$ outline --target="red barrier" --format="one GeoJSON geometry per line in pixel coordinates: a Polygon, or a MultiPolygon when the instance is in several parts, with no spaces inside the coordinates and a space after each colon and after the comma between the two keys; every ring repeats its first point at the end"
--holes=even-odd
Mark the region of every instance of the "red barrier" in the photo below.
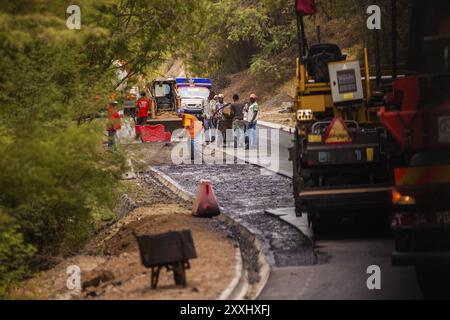
{"type": "Polygon", "coordinates": [[[201,217],[211,217],[219,215],[220,211],[218,203],[212,187],[211,181],[207,180],[201,180],[196,199],[193,206],[192,213],[194,216],[201,217]]]}
{"type": "Polygon", "coordinates": [[[141,137],[141,141],[144,142],[165,142],[170,141],[171,137],[171,136],[170,132],[165,132],[165,128],[162,124],[158,124],[153,126],[149,125],[139,126],[139,129],[135,129],[140,131],[141,137]]]}

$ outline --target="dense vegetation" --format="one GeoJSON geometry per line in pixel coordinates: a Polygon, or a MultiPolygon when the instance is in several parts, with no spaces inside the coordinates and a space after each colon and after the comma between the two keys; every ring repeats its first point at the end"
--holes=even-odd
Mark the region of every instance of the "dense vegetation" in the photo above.
{"type": "MultiPolygon", "coordinates": [[[[82,0],[75,1],[56,0],[0,0],[0,268],[0,297],[4,297],[7,288],[25,275],[32,257],[75,252],[94,231],[97,217],[110,211],[115,203],[118,177],[124,168],[123,154],[107,152],[102,144],[104,138],[104,121],[99,117],[118,84],[116,60],[126,61],[130,84],[141,79],[171,59],[181,58],[187,63],[189,74],[210,76],[220,85],[225,86],[228,74],[248,69],[255,79],[282,80],[293,75],[292,64],[296,55],[296,25],[293,1],[275,0],[82,0]],[[81,7],[81,30],[69,30],[66,26],[66,8],[73,3],[81,7]]],[[[350,48],[367,39],[363,28],[349,28],[347,24],[364,25],[365,9],[371,0],[317,0],[320,14],[306,19],[307,33],[312,39],[315,24],[325,24],[324,40],[340,39],[342,46],[350,48]]]]}
{"type": "MultiPolygon", "coordinates": [[[[255,79],[271,83],[288,79],[293,76],[294,62],[297,55],[297,38],[296,17],[294,11],[294,1],[278,0],[219,0],[209,1],[202,2],[203,18],[203,26],[198,31],[198,36],[187,43],[185,58],[193,74],[203,74],[211,76],[222,85],[226,85],[226,75],[248,69],[255,79]]],[[[305,17],[306,33],[310,43],[316,42],[315,27],[322,26],[321,42],[335,42],[355,58],[361,56],[363,46],[373,47],[373,32],[369,32],[365,26],[367,17],[366,8],[375,2],[371,0],[316,0],[318,11],[316,15],[305,17]]],[[[390,58],[390,0],[380,0],[376,2],[382,7],[382,28],[380,35],[381,51],[384,63],[388,63],[390,58]]],[[[407,30],[403,29],[409,17],[409,0],[399,0],[398,4],[400,49],[405,48],[407,44],[407,30]]]]}
{"type": "Polygon", "coordinates": [[[94,231],[97,218],[110,211],[115,204],[118,177],[124,168],[123,154],[107,152],[102,144],[105,138],[103,118],[99,118],[118,82],[114,61],[120,59],[128,61],[128,68],[132,75],[137,75],[147,66],[157,63],[175,41],[174,34],[182,35],[178,26],[195,6],[195,2],[179,0],[141,1],[62,1],[29,0],[23,1],[0,1],[0,8],[0,159],[0,297],[4,296],[8,287],[27,273],[27,266],[41,256],[70,253],[80,248],[94,231]],[[81,7],[82,30],[69,30],[66,26],[66,8],[75,2],[81,7]]]}

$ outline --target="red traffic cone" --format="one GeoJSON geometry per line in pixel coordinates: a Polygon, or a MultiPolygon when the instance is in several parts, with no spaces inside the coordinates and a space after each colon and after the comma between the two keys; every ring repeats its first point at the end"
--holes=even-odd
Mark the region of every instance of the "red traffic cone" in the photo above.
{"type": "Polygon", "coordinates": [[[194,216],[201,217],[211,217],[219,215],[220,211],[216,197],[212,188],[211,180],[201,180],[196,199],[193,206],[192,213],[194,216]]]}

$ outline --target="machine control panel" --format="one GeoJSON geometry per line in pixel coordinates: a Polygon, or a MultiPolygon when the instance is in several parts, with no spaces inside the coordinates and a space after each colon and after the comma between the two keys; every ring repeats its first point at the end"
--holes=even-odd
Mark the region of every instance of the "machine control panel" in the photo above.
{"type": "Polygon", "coordinates": [[[344,104],[348,102],[360,101],[364,98],[360,67],[359,61],[355,60],[356,61],[342,61],[329,63],[328,68],[329,68],[330,80],[333,102],[336,104],[344,104]]]}

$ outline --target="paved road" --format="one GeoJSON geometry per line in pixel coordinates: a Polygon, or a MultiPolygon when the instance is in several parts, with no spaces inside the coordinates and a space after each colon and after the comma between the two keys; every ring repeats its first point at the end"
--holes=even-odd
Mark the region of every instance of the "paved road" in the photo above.
{"type": "MultiPolygon", "coordinates": [[[[275,227],[273,219],[264,218],[263,210],[281,207],[292,207],[292,198],[287,195],[291,190],[287,182],[275,181],[265,178],[257,185],[242,172],[230,169],[231,165],[220,169],[209,166],[192,167],[169,166],[160,168],[192,192],[196,190],[198,179],[209,178],[213,180],[218,197],[223,204],[228,204],[228,210],[245,224],[259,231],[274,252],[273,268],[267,285],[261,294],[260,299],[421,299],[421,295],[413,269],[406,267],[392,267],[390,259],[393,243],[388,233],[380,231],[370,236],[347,236],[346,231],[338,230],[334,237],[317,241],[315,248],[318,264],[310,265],[307,251],[295,254],[293,250],[305,251],[303,239],[288,229],[284,230],[280,224],[275,227]],[[381,290],[368,290],[366,283],[368,277],[367,268],[372,265],[379,265],[381,273],[381,290]],[[257,208],[247,208],[252,202],[247,196],[256,192],[262,196],[254,200],[259,204],[257,208]]],[[[288,177],[292,177],[292,165],[288,158],[288,149],[292,143],[292,134],[276,129],[270,129],[260,139],[260,143],[269,145],[269,152],[246,151],[241,149],[227,148],[224,151],[252,163],[257,163],[288,177]],[[279,157],[270,157],[276,154],[274,146],[278,152],[279,157]],[[277,133],[278,137],[271,135],[277,133]]],[[[271,173],[263,169],[262,175],[271,173]]],[[[260,125],[258,129],[269,129],[260,125]]],[[[257,170],[252,174],[259,174],[257,170]]],[[[250,173],[245,169],[244,173],[250,173]]]]}
{"type": "Polygon", "coordinates": [[[270,157],[277,163],[276,167],[278,168],[277,172],[286,176],[292,177],[292,163],[289,159],[289,149],[293,144],[293,134],[287,132],[282,130],[273,129],[260,125],[258,127],[258,133],[260,129],[267,130],[267,135],[263,134],[259,134],[260,139],[269,146],[269,154],[273,152],[274,147],[278,146],[276,153],[273,154],[278,156],[278,158],[274,157],[270,157]],[[273,142],[272,139],[273,135],[279,136],[273,142]]]}
{"type": "MultiPolygon", "coordinates": [[[[316,241],[316,250],[319,260],[318,265],[273,268],[268,282],[259,299],[422,299],[414,269],[409,267],[392,267],[390,259],[390,254],[393,248],[393,242],[389,234],[382,230],[377,231],[369,237],[359,236],[351,238],[346,238],[346,232],[337,230],[336,234],[328,239],[316,241]],[[381,276],[381,290],[369,290],[366,283],[369,276],[366,269],[372,265],[380,266],[381,276]]],[[[279,168],[277,172],[292,177],[292,163],[288,160],[288,149],[292,143],[292,135],[284,131],[272,129],[279,132],[279,141],[278,145],[280,158],[277,164],[279,168]]],[[[270,144],[270,134],[266,138],[270,144]]],[[[268,129],[261,125],[259,129],[268,129]]],[[[253,156],[253,163],[257,162],[253,156]]],[[[358,224],[354,228],[358,228],[358,224]]]]}
{"type": "Polygon", "coordinates": [[[257,164],[268,169],[269,170],[283,175],[288,177],[292,177],[292,162],[288,160],[289,158],[289,149],[292,145],[293,135],[285,131],[277,129],[272,129],[266,126],[258,125],[257,133],[259,146],[260,146],[259,151],[250,150],[249,152],[242,149],[226,148],[225,152],[230,155],[233,155],[240,159],[253,164],[257,164]],[[267,149],[263,147],[267,145],[267,149]]]}
{"type": "Polygon", "coordinates": [[[389,257],[392,247],[392,240],[384,237],[370,239],[365,238],[351,239],[331,239],[318,241],[316,248],[320,261],[318,265],[281,268],[276,268],[271,271],[269,281],[258,299],[388,299],[421,299],[422,296],[417,283],[414,269],[409,267],[392,267],[389,257]],[[381,290],[368,290],[367,281],[370,276],[367,272],[367,268],[372,265],[376,265],[380,267],[381,290]]]}

